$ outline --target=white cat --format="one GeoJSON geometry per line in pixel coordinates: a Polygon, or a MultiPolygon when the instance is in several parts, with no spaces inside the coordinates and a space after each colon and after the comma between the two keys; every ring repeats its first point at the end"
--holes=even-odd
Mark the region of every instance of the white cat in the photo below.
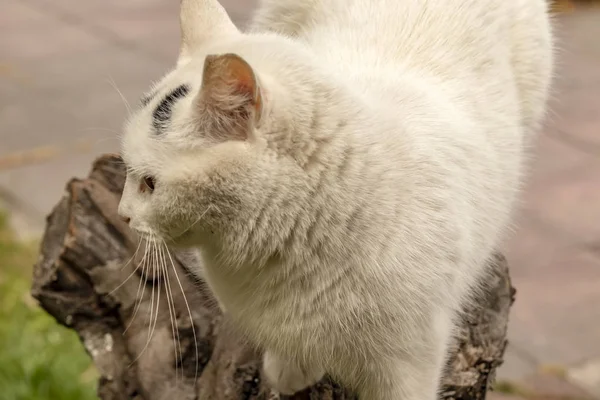
{"type": "Polygon", "coordinates": [[[178,66],[156,85],[126,126],[121,152],[129,170],[119,211],[136,232],[181,246],[195,246],[202,252],[205,279],[229,315],[251,341],[265,350],[264,374],[272,386],[288,395],[311,384],[327,373],[366,400],[435,399],[456,317],[485,276],[485,264],[505,233],[522,178],[524,146],[543,118],[552,70],[552,38],[547,7],[544,0],[263,0],[250,33],[240,33],[216,0],[182,0],[182,44],[178,66]]]}

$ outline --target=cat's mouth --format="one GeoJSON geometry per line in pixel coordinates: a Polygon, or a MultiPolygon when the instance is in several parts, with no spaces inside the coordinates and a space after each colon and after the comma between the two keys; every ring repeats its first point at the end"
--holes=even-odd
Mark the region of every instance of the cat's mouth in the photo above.
{"type": "Polygon", "coordinates": [[[170,246],[179,247],[186,246],[190,245],[191,238],[193,235],[189,231],[181,233],[175,236],[153,232],[147,230],[137,229],[132,228],[132,230],[139,239],[145,242],[152,242],[163,243],[170,246]]]}
{"type": "Polygon", "coordinates": [[[133,232],[141,239],[148,242],[151,241],[160,241],[161,237],[155,233],[150,231],[133,228],[132,227],[133,232]]]}

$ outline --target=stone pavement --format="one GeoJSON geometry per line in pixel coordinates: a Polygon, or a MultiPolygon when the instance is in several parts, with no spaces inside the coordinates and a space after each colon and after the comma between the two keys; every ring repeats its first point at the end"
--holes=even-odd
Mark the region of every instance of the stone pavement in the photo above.
{"type": "Polygon", "coordinates": [[[500,377],[519,378],[549,366],[559,366],[571,380],[600,396],[600,39],[600,8],[579,10],[556,18],[556,26],[559,37],[559,62],[550,115],[538,143],[515,234],[507,245],[506,252],[517,293],[509,327],[509,345],[506,364],[500,371],[500,377]]]}
{"type": "MultiPolygon", "coordinates": [[[[51,160],[0,171],[0,201],[11,210],[15,222],[22,232],[38,232],[43,227],[44,217],[58,200],[68,179],[86,174],[94,157],[100,153],[118,151],[117,138],[128,108],[124,99],[134,105],[152,80],[156,80],[174,64],[178,47],[178,0],[88,0],[80,2],[69,0],[3,0],[0,23],[0,157],[41,146],[72,147],[66,154],[52,159],[52,147],[40,150],[51,160]]],[[[514,237],[507,244],[506,249],[518,295],[512,313],[506,364],[499,371],[500,378],[532,382],[546,369],[560,370],[561,379],[575,383],[600,398],[600,39],[600,9],[577,9],[556,19],[560,41],[559,63],[552,110],[538,144],[514,237]]],[[[254,0],[222,0],[237,24],[243,25],[255,4],[254,0]]]]}

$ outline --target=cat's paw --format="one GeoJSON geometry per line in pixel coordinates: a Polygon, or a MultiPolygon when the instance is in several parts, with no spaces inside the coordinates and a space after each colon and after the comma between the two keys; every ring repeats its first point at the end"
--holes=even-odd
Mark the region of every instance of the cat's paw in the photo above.
{"type": "Polygon", "coordinates": [[[324,371],[313,368],[304,368],[280,358],[267,350],[264,355],[263,360],[263,371],[267,382],[272,388],[285,395],[291,395],[308,387],[318,382],[324,375],[324,371]]]}

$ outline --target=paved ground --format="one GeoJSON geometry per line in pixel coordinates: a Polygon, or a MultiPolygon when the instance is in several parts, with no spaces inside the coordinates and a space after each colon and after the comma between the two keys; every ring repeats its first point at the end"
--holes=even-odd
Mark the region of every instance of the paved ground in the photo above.
{"type": "MultiPolygon", "coordinates": [[[[66,0],[4,0],[0,21],[0,157],[41,146],[78,146],[67,151],[65,156],[43,163],[0,171],[0,200],[14,211],[15,221],[22,229],[38,230],[43,225],[43,218],[60,197],[65,183],[70,177],[84,175],[97,153],[117,150],[117,138],[127,108],[119,93],[134,104],[151,81],[156,79],[174,64],[178,46],[178,2],[163,0],[88,0],[81,2],[66,0]]],[[[551,115],[540,138],[515,236],[506,246],[518,295],[512,314],[506,365],[500,371],[500,377],[519,380],[551,366],[572,381],[600,396],[600,40],[600,10],[582,10],[557,18],[557,30],[561,39],[560,63],[551,115]]],[[[255,1],[229,0],[223,1],[237,23],[243,24],[255,1]]],[[[40,154],[50,155],[53,148],[46,148],[40,154]]]]}

